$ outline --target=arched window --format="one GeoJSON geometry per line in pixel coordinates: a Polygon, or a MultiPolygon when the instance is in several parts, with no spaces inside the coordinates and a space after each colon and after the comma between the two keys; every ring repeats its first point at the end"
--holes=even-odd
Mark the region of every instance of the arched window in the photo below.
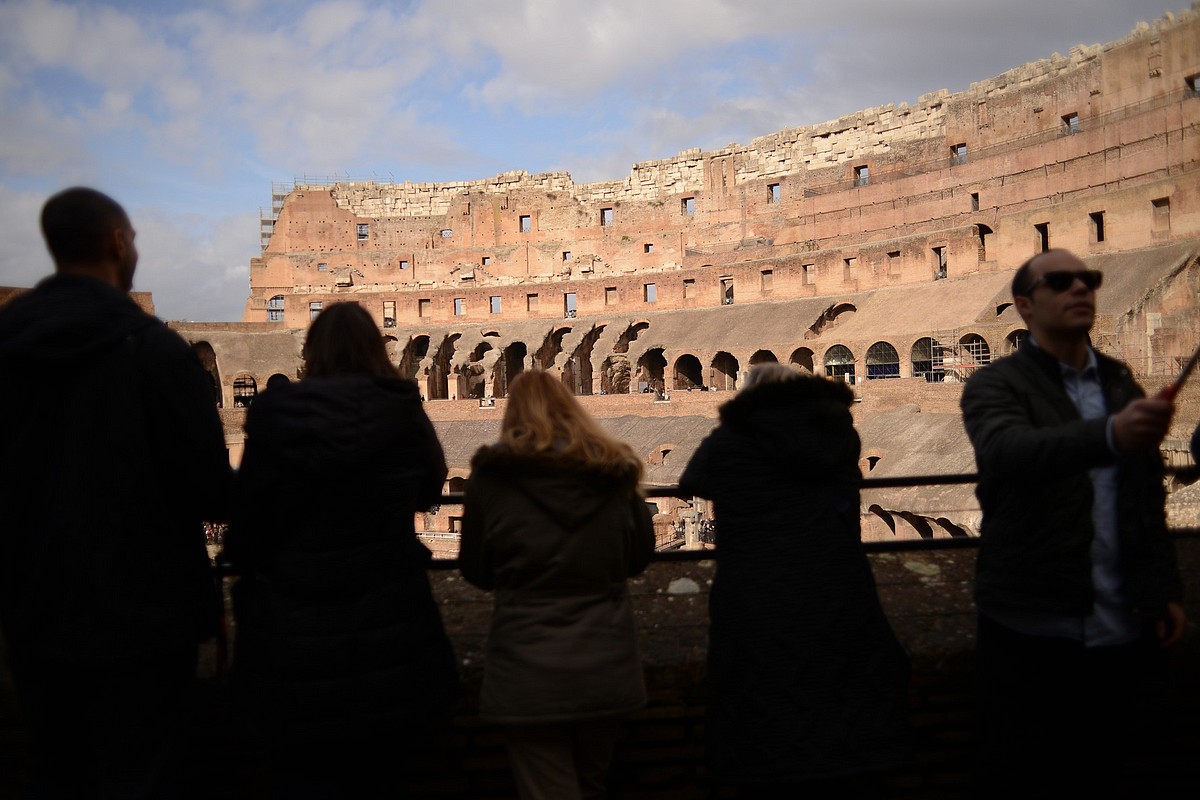
{"type": "Polygon", "coordinates": [[[211,345],[206,340],[192,345],[193,350],[199,359],[202,366],[207,375],[215,405],[219,408],[223,407],[223,403],[220,376],[215,353],[211,345]]]}
{"type": "Polygon", "coordinates": [[[712,376],[710,384],[714,389],[731,390],[736,389],[736,382],[739,364],[736,358],[729,353],[723,351],[717,353],[712,362],[711,367],[712,376]]]}
{"type": "Polygon", "coordinates": [[[853,353],[847,347],[840,345],[834,345],[826,351],[824,359],[826,376],[838,380],[853,384],[855,380],[855,370],[853,353]]]}
{"type": "Polygon", "coordinates": [[[267,320],[271,322],[284,320],[285,301],[284,295],[275,295],[267,302],[267,320]]]}
{"type": "Polygon", "coordinates": [[[900,373],[898,353],[892,345],[886,342],[881,341],[873,344],[869,347],[866,355],[867,379],[898,378],[900,373]]]}
{"type": "Polygon", "coordinates": [[[674,370],[674,390],[690,390],[702,387],[702,366],[698,358],[690,354],[685,354],[676,359],[674,370]]]}
{"type": "Polygon", "coordinates": [[[944,382],[945,374],[942,364],[941,346],[937,341],[929,337],[924,337],[915,342],[911,351],[911,360],[913,376],[924,378],[926,382],[944,382]]]}
{"type": "Polygon", "coordinates": [[[801,347],[793,351],[789,358],[789,363],[799,368],[803,371],[812,374],[814,367],[813,351],[809,348],[801,347]]]}
{"type": "Polygon", "coordinates": [[[653,348],[645,353],[637,362],[639,390],[645,393],[663,394],[665,390],[664,381],[664,374],[666,363],[662,348],[653,348]]]}
{"type": "Polygon", "coordinates": [[[990,363],[990,349],[983,337],[977,334],[968,334],[961,338],[960,342],[964,364],[973,367],[985,366],[990,363]]]}
{"type": "Polygon", "coordinates": [[[248,407],[253,401],[257,394],[257,384],[255,379],[248,373],[241,373],[235,377],[233,384],[234,407],[248,407]]]}
{"type": "Polygon", "coordinates": [[[525,368],[525,359],[528,354],[528,349],[524,342],[517,341],[510,344],[503,350],[493,369],[493,397],[502,398],[506,396],[508,386],[525,368]]]}
{"type": "Polygon", "coordinates": [[[1021,343],[1028,335],[1028,331],[1024,329],[1020,329],[1012,332],[1006,337],[1005,344],[1006,344],[1005,351],[1006,355],[1014,353],[1019,349],[1021,343]]]}
{"type": "Polygon", "coordinates": [[[772,351],[764,349],[757,351],[751,355],[749,362],[750,367],[761,363],[778,363],[778,359],[772,351]]]}

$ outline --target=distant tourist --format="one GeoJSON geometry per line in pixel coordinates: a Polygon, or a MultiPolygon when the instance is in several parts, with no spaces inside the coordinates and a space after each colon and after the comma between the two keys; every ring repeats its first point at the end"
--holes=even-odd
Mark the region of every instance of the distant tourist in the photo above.
{"type": "Polygon", "coordinates": [[[414,533],[414,514],[437,503],[448,471],[433,426],[422,409],[415,382],[402,380],[389,362],[378,328],[368,313],[355,302],[328,305],[311,325],[303,348],[304,380],[265,391],[248,411],[246,451],[236,480],[238,503],[226,541],[226,557],[243,572],[233,592],[237,629],[233,684],[235,701],[268,748],[282,796],[329,797],[373,796],[383,784],[399,792],[405,773],[399,766],[447,715],[457,688],[454,659],[426,574],[431,554],[414,533]]]}
{"type": "Polygon", "coordinates": [[[741,393],[720,407],[720,424],[700,445],[680,479],[680,492],[713,500],[718,558],[710,601],[708,760],[715,781],[749,797],[794,797],[800,790],[841,794],[871,780],[860,774],[903,765],[911,752],[907,723],[908,660],[879,604],[871,569],[860,541],[859,442],[849,411],[854,396],[846,385],[798,373],[777,363],[753,367],[741,393]]]}
{"type": "Polygon", "coordinates": [[[188,344],[128,297],[138,258],[131,221],[117,202],[90,188],[72,188],[51,197],[42,209],[41,226],[56,272],[0,311],[0,414],[5,424],[0,444],[0,622],[26,726],[32,797],[171,797],[184,784],[182,748],[197,663],[197,644],[215,632],[218,606],[206,553],[203,521],[225,519],[230,467],[210,381],[188,344]]]}
{"type": "MultiPolygon", "coordinates": [[[[1013,302],[1030,332],[1016,353],[972,374],[961,398],[964,425],[974,447],[979,476],[977,492],[983,515],[975,594],[978,617],[977,653],[981,747],[980,795],[1008,797],[1037,785],[1041,793],[1095,796],[1119,791],[1122,762],[1139,741],[1134,710],[1161,649],[1179,641],[1186,623],[1173,547],[1166,535],[1162,460],[1158,448],[1170,425],[1174,407],[1167,399],[1146,398],[1125,365],[1095,352],[1089,340],[1102,275],[1066,250],[1051,250],[1030,258],[1017,270],[1012,283],[1013,302]]],[[[1126,787],[1136,793],[1136,779],[1126,787]]]]}
{"type": "Polygon", "coordinates": [[[479,713],[485,721],[504,725],[511,764],[521,798],[604,798],[606,775],[624,716],[644,706],[646,697],[626,579],[643,571],[655,546],[651,517],[638,490],[643,465],[631,448],[607,435],[560,382],[541,370],[521,373],[510,385],[499,443],[476,452],[466,490],[460,559],[463,576],[473,584],[495,592],[495,606],[488,636],[479,713]]]}

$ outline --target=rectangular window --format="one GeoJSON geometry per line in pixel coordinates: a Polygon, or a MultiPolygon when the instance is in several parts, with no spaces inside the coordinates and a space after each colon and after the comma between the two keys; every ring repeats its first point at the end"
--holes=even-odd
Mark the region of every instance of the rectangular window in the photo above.
{"type": "Polygon", "coordinates": [[[1040,223],[1034,225],[1037,238],[1037,252],[1044,252],[1050,249],[1049,227],[1049,223],[1040,223]]]}
{"type": "Polygon", "coordinates": [[[323,302],[309,302],[310,320],[315,320],[322,310],[323,306],[323,302]]]}
{"type": "Polygon", "coordinates": [[[418,316],[424,318],[431,317],[431,299],[418,299],[418,316]]]}
{"type": "Polygon", "coordinates": [[[576,317],[577,311],[576,293],[564,293],[564,316],[568,318],[572,318],[576,317]]]}
{"type": "Polygon", "coordinates": [[[491,256],[483,256],[481,259],[481,265],[484,266],[490,265],[491,261],[491,256]]]}
{"type": "Polygon", "coordinates": [[[694,216],[696,209],[696,202],[694,197],[686,197],[681,200],[681,213],[686,216],[694,216]]]}
{"type": "Polygon", "coordinates": [[[618,301],[617,287],[605,287],[605,305],[615,305],[618,301]]]}
{"type": "Polygon", "coordinates": [[[647,254],[653,253],[654,249],[653,243],[645,243],[643,246],[643,252],[647,254]]]}
{"type": "Polygon", "coordinates": [[[328,271],[328,262],[318,262],[317,267],[318,271],[328,271]]]}
{"type": "Polygon", "coordinates": [[[763,269],[761,272],[761,291],[768,292],[773,289],[773,269],[763,269]]]}
{"type": "Polygon", "coordinates": [[[489,306],[491,314],[498,314],[502,313],[502,304],[500,296],[489,296],[489,306]]]}
{"type": "Polygon", "coordinates": [[[971,211],[979,211],[980,207],[979,202],[979,193],[970,193],[971,205],[971,211]]]}
{"type": "Polygon", "coordinates": [[[409,269],[409,261],[406,259],[401,259],[399,263],[400,270],[405,270],[409,269]]]}
{"type": "Polygon", "coordinates": [[[779,203],[781,199],[781,188],[779,183],[768,184],[769,200],[770,203],[779,203]]]}
{"type": "Polygon", "coordinates": [[[1091,240],[1092,243],[1103,243],[1105,240],[1104,215],[1103,211],[1089,213],[1091,240]]]}
{"type": "Polygon", "coordinates": [[[1200,73],[1185,77],[1185,84],[1189,93],[1194,97],[1200,97],[1200,73]]]}
{"type": "Polygon", "coordinates": [[[887,273],[890,275],[898,275],[901,273],[900,262],[901,251],[891,251],[887,253],[887,273]]]}
{"type": "Polygon", "coordinates": [[[802,267],[802,285],[809,286],[815,285],[817,273],[817,268],[815,264],[804,264],[802,267]]]}
{"type": "Polygon", "coordinates": [[[572,257],[571,251],[562,251],[562,261],[569,261],[572,257]]]}
{"type": "Polygon", "coordinates": [[[390,328],[396,327],[396,301],[383,301],[383,327],[390,328]]]}
{"type": "Polygon", "coordinates": [[[959,165],[966,163],[967,159],[967,147],[965,143],[960,143],[951,146],[952,164],[959,165]]]}
{"type": "Polygon", "coordinates": [[[519,215],[519,229],[521,233],[529,233],[532,228],[531,215],[519,215]]]}
{"type": "Polygon", "coordinates": [[[443,238],[449,238],[453,237],[453,233],[452,229],[440,229],[440,236],[443,238]]]}
{"type": "Polygon", "coordinates": [[[684,279],[683,284],[683,293],[684,299],[694,299],[696,295],[695,279],[684,279]]]}
{"type": "Polygon", "coordinates": [[[932,247],[933,276],[935,280],[945,279],[947,276],[947,264],[946,247],[932,247]]]}
{"type": "Polygon", "coordinates": [[[1068,135],[1078,133],[1080,130],[1080,119],[1078,113],[1073,113],[1062,116],[1063,123],[1066,127],[1066,132],[1068,135]]]}
{"type": "Polygon", "coordinates": [[[869,169],[867,165],[860,165],[853,168],[854,182],[854,186],[865,186],[869,184],[869,169]]]}
{"type": "Polygon", "coordinates": [[[1152,199],[1152,231],[1157,234],[1164,234],[1169,232],[1170,228],[1170,199],[1167,197],[1152,199]]]}
{"type": "Polygon", "coordinates": [[[538,308],[538,293],[529,293],[526,297],[526,306],[527,312],[532,313],[536,312],[538,308]]]}
{"type": "Polygon", "coordinates": [[[645,303],[655,303],[657,299],[657,288],[655,283],[648,283],[643,285],[643,298],[645,303]]]}
{"type": "Polygon", "coordinates": [[[465,298],[453,298],[453,316],[463,316],[465,313],[465,298]]]}
{"type": "Polygon", "coordinates": [[[734,282],[731,276],[720,278],[721,296],[722,305],[731,305],[734,301],[734,282]]]}
{"type": "Polygon", "coordinates": [[[357,241],[364,241],[369,239],[369,224],[356,224],[357,236],[357,241]]]}
{"type": "Polygon", "coordinates": [[[602,208],[600,211],[600,224],[603,226],[612,226],[614,217],[613,212],[613,208],[602,208]]]}
{"type": "Polygon", "coordinates": [[[856,265],[857,258],[843,258],[843,278],[844,282],[850,282],[856,279],[857,272],[856,265]]]}

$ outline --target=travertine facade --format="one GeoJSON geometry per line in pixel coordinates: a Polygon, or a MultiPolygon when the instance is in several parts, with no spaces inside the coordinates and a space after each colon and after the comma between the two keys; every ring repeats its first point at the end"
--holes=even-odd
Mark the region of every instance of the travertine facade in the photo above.
{"type": "MultiPolygon", "coordinates": [[[[1142,25],[1123,40],[1028,64],[958,93],[931,92],[914,105],[885,106],[709,152],[688,151],[670,159],[637,164],[625,180],[576,185],[566,173],[530,175],[520,170],[468,183],[299,183],[277,194],[272,218],[264,221],[264,252],[251,262],[251,290],[241,326],[179,326],[203,353],[227,408],[252,395],[274,371],[295,375],[302,330],[320,307],[341,300],[357,300],[375,315],[401,370],[419,382],[428,400],[468,401],[428,405],[453,454],[494,434],[494,420],[511,376],[533,366],[554,371],[610,426],[625,415],[678,418],[680,441],[644,442],[647,432],[624,429],[646,452],[653,480],[670,484],[697,441],[684,419],[714,419],[717,396],[687,392],[733,389],[751,364],[769,359],[852,381],[860,394],[865,470],[902,463],[916,446],[904,432],[942,429],[932,415],[956,411],[958,384],[971,370],[1011,348],[1023,331],[1007,293],[1013,268],[1045,247],[1068,247],[1106,271],[1096,345],[1129,361],[1151,387],[1165,381],[1200,338],[1200,14],[1195,10],[1142,25]],[[874,424],[872,413],[899,413],[912,402],[926,411],[918,420],[874,424]]],[[[945,498],[963,507],[940,528],[948,535],[974,530],[970,499],[945,498]]],[[[932,468],[970,470],[959,442],[956,457],[932,468]]],[[[915,501],[897,494],[892,502],[909,514],[915,501]]],[[[467,452],[451,458],[462,477],[467,452]]]]}

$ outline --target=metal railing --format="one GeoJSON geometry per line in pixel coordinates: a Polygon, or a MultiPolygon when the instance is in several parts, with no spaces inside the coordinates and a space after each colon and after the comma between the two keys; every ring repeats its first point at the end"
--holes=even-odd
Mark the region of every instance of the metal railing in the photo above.
{"type": "MultiPolygon", "coordinates": [[[[891,540],[862,542],[865,552],[872,553],[969,549],[978,548],[979,536],[956,537],[943,538],[898,538],[891,540]]],[[[903,476],[863,478],[860,484],[860,491],[880,489],[973,484],[979,479],[977,473],[903,476]]],[[[654,553],[651,561],[668,562],[683,562],[719,558],[719,547],[712,549],[682,550],[661,550],[654,553]]],[[[676,485],[644,487],[643,493],[646,498],[667,497],[690,499],[691,495],[682,494],[676,485]]],[[[1165,473],[1187,483],[1200,479],[1200,466],[1183,467],[1165,467],[1165,473]]],[[[1171,538],[1200,538],[1200,527],[1176,527],[1169,530],[1171,538]]],[[[457,558],[435,559],[430,563],[430,569],[438,570],[458,569],[457,558]]],[[[463,492],[445,493],[439,501],[444,505],[462,505],[463,492]]]]}

